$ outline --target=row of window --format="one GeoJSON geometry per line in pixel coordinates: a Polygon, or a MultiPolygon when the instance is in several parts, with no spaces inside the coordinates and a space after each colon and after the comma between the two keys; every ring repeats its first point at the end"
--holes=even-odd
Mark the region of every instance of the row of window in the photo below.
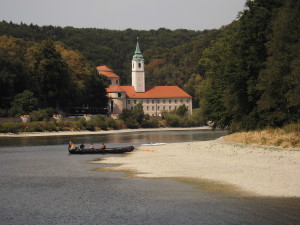
{"type": "MultiPolygon", "coordinates": [[[[163,107],[158,106],[157,109],[157,111],[164,110],[170,110],[168,111],[172,110],[176,110],[177,108],[177,106],[172,106],[174,107],[170,106],[161,106],[163,107]]],[[[144,106],[143,108],[145,112],[149,111],[150,110],[155,111],[155,106],[149,107],[151,106],[144,106]]],[[[133,106],[131,106],[131,110],[133,110],[133,106]]],[[[187,108],[189,108],[188,106],[187,108]]]]}
{"type": "Polygon", "coordinates": [[[136,103],[141,102],[142,104],[146,103],[144,104],[150,104],[148,103],[156,104],[154,103],[160,104],[162,102],[163,104],[167,103],[172,104],[174,101],[175,105],[177,103],[185,103],[183,102],[189,103],[190,99],[186,99],[186,101],[185,101],[182,99],[179,100],[175,99],[171,100],[173,99],[166,100],[166,99],[161,100],[157,99],[159,100],[134,100],[130,101],[132,100],[127,100],[127,103],[130,104],[131,104],[132,101],[134,105],[135,104],[138,104],[136,103]]]}

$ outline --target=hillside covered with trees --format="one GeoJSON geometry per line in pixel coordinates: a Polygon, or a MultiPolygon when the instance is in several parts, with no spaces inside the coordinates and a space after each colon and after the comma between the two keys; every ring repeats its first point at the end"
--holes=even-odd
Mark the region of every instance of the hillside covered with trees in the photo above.
{"type": "Polygon", "coordinates": [[[163,28],[148,31],[127,29],[123,31],[91,28],[60,27],[19,24],[4,21],[0,22],[0,88],[1,95],[0,116],[15,115],[30,111],[49,107],[67,110],[71,107],[87,104],[91,106],[104,107],[106,103],[105,90],[108,81],[96,74],[95,66],[106,65],[114,70],[120,76],[123,85],[131,85],[131,60],[138,36],[145,60],[146,80],[147,85],[178,85],[193,96],[193,107],[200,108],[199,121],[209,121],[216,127],[229,128],[234,130],[281,126],[291,123],[299,122],[300,114],[300,3],[296,0],[248,0],[243,11],[239,15],[236,21],[219,29],[213,30],[195,31],[182,29],[178,30],[170,30],[163,28]]]}

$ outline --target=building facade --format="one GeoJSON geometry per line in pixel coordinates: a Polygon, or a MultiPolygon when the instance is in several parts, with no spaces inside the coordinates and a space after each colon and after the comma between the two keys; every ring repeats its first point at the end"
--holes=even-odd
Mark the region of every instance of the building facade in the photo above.
{"type": "Polygon", "coordinates": [[[107,89],[108,103],[108,114],[117,119],[120,113],[121,114],[123,109],[133,109],[135,104],[142,103],[144,112],[146,114],[157,117],[161,116],[162,111],[171,111],[177,109],[181,105],[185,105],[188,107],[190,115],[192,112],[192,97],[180,88],[177,86],[146,86],[145,81],[144,60],[137,41],[135,53],[132,59],[132,86],[120,86],[120,77],[109,68],[106,66],[98,66],[97,69],[98,73],[107,77],[110,81],[110,85],[107,89]]]}

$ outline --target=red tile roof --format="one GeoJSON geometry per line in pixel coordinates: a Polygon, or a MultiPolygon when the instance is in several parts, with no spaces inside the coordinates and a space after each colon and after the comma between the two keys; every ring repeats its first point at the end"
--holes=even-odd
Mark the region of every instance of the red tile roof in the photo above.
{"type": "Polygon", "coordinates": [[[121,88],[125,86],[110,86],[106,89],[107,93],[124,93],[125,91],[121,88]]]}
{"type": "Polygon", "coordinates": [[[102,66],[100,66],[96,67],[97,70],[99,74],[103,75],[109,78],[119,78],[119,76],[113,72],[113,70],[104,65],[102,66]]]}
{"type": "Polygon", "coordinates": [[[192,98],[192,97],[180,88],[177,86],[158,86],[146,87],[146,91],[143,93],[136,93],[133,86],[110,86],[107,90],[108,93],[117,92],[125,92],[128,98],[141,98],[145,99],[147,98],[151,99],[158,98],[192,98]]]}

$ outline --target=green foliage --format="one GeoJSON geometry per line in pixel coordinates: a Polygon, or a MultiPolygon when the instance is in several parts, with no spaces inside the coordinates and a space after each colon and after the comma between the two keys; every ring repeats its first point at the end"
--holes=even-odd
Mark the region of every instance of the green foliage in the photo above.
{"type": "Polygon", "coordinates": [[[108,84],[107,78],[94,73],[87,77],[85,81],[85,86],[83,99],[83,103],[87,104],[92,107],[101,107],[106,106],[107,102],[106,91],[105,87],[106,88],[108,84]]]}
{"type": "Polygon", "coordinates": [[[299,2],[291,0],[270,0],[266,1],[258,0],[247,0],[246,8],[240,15],[239,20],[224,28],[219,38],[213,42],[204,52],[199,64],[205,71],[202,81],[196,93],[200,99],[200,105],[203,117],[217,127],[228,127],[234,130],[246,130],[260,128],[268,126],[281,126],[288,123],[299,121],[300,104],[299,100],[300,88],[298,62],[300,57],[299,50],[299,2]]]}
{"type": "Polygon", "coordinates": [[[66,108],[72,95],[72,85],[68,70],[66,63],[62,60],[61,55],[56,51],[53,41],[47,40],[41,43],[37,48],[31,59],[32,60],[31,64],[29,68],[30,73],[33,84],[33,90],[40,99],[41,103],[46,107],[50,107],[54,108],[58,107],[62,108],[66,108]]]}
{"type": "Polygon", "coordinates": [[[261,71],[259,82],[258,81],[257,88],[263,92],[258,102],[258,106],[265,125],[272,126],[281,126],[284,124],[294,122],[299,122],[300,114],[300,72],[300,49],[299,51],[300,41],[299,37],[300,29],[300,21],[299,17],[300,9],[300,1],[286,0],[284,6],[279,11],[278,15],[272,23],[273,31],[272,38],[267,43],[269,55],[266,62],[267,68],[261,71]]]}
{"type": "Polygon", "coordinates": [[[142,127],[145,128],[156,128],[160,126],[159,120],[160,121],[158,118],[153,117],[149,118],[151,117],[147,114],[145,115],[145,119],[143,123],[142,122],[142,127]]]}
{"type": "Polygon", "coordinates": [[[27,90],[25,90],[25,91],[17,95],[11,104],[11,107],[8,112],[10,116],[17,116],[23,114],[28,114],[34,110],[37,109],[38,105],[38,100],[31,91],[27,90]]]}
{"type": "Polygon", "coordinates": [[[121,112],[120,119],[122,119],[123,120],[126,127],[129,128],[138,128],[142,125],[139,124],[132,111],[128,109],[123,109],[122,114],[121,112]]]}
{"type": "Polygon", "coordinates": [[[173,113],[181,117],[187,116],[189,112],[187,111],[189,111],[187,106],[184,104],[182,105],[181,105],[176,109],[175,109],[173,113]]]}
{"type": "Polygon", "coordinates": [[[142,103],[137,103],[134,107],[132,114],[132,115],[139,124],[142,125],[142,124],[145,119],[145,115],[143,110],[143,106],[142,103]]]}
{"type": "Polygon", "coordinates": [[[180,127],[189,127],[202,126],[207,125],[207,120],[203,115],[203,113],[202,108],[194,109],[191,115],[189,115],[188,110],[188,109],[185,105],[181,105],[175,110],[169,112],[167,111],[162,112],[162,117],[163,121],[160,122],[161,126],[180,127]]]}
{"type": "Polygon", "coordinates": [[[166,116],[166,119],[168,126],[175,127],[179,127],[183,125],[183,119],[178,115],[174,114],[170,114],[166,116]]]}
{"type": "Polygon", "coordinates": [[[49,121],[54,113],[54,109],[52,108],[44,108],[46,109],[41,109],[32,111],[30,114],[31,120],[34,121],[49,121]]]}
{"type": "Polygon", "coordinates": [[[89,63],[86,63],[84,57],[77,52],[67,49],[61,44],[59,45],[49,40],[45,40],[40,43],[32,42],[4,35],[0,37],[0,106],[3,116],[22,113],[22,108],[14,106],[9,112],[8,110],[17,95],[26,90],[31,91],[38,99],[38,108],[45,108],[49,107],[62,109],[66,112],[72,106],[79,106],[86,105],[100,107],[106,107],[106,95],[105,90],[107,83],[104,78],[95,74],[95,69],[91,72],[89,63]]]}
{"type": "MultiPolygon", "coordinates": [[[[106,101],[105,92],[106,80],[90,72],[88,64],[94,69],[96,65],[107,65],[120,75],[123,84],[130,84],[130,62],[133,52],[136,36],[139,36],[145,60],[146,79],[147,85],[177,85],[184,88],[193,98],[193,105],[201,108],[191,116],[185,115],[183,108],[162,116],[166,121],[159,121],[159,124],[178,126],[189,126],[202,124],[209,120],[214,127],[228,128],[235,130],[282,126],[291,123],[299,123],[300,113],[300,53],[299,49],[300,11],[299,0],[247,0],[244,10],[236,21],[218,30],[204,31],[172,30],[164,29],[145,31],[138,31],[130,29],[123,31],[115,31],[100,29],[78,29],[71,27],[62,28],[49,26],[41,28],[33,25],[0,22],[0,49],[0,114],[25,112],[15,103],[11,110],[8,110],[18,94],[29,89],[39,100],[38,108],[50,107],[64,107],[71,103],[75,105],[86,104],[105,107],[106,101]],[[44,40],[49,38],[60,43],[54,46],[53,42],[44,40]]],[[[138,105],[133,111],[123,111],[122,118],[126,127],[136,128],[156,125],[157,121],[145,115],[138,105]]],[[[88,126],[92,129],[115,126],[113,122],[105,120],[96,122],[79,122],[83,126],[88,126]]]]}

